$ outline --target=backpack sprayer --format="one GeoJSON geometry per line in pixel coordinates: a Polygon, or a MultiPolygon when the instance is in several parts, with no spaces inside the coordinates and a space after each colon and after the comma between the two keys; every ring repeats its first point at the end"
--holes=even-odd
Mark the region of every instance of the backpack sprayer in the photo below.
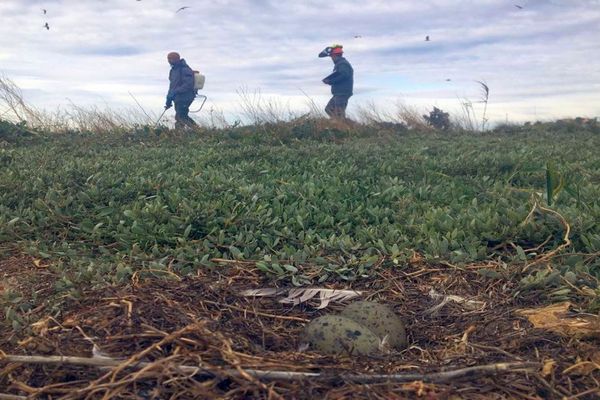
{"type": "Polygon", "coordinates": [[[204,105],[207,99],[207,96],[198,94],[198,90],[199,90],[203,89],[205,82],[205,75],[201,74],[199,71],[193,70],[194,76],[194,89],[196,92],[196,98],[200,99],[201,98],[203,99],[202,102],[197,110],[190,110],[191,113],[196,113],[200,112],[204,105]]]}

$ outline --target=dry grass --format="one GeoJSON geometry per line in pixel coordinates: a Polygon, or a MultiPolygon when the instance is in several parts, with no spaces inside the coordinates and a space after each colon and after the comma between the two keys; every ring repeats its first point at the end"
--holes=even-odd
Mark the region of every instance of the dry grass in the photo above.
{"type": "Polygon", "coordinates": [[[138,125],[148,124],[151,116],[134,108],[123,109],[117,112],[107,105],[103,107],[97,106],[80,106],[70,101],[66,107],[52,112],[41,110],[27,103],[20,88],[9,78],[0,76],[0,110],[2,110],[1,118],[13,122],[25,121],[30,129],[42,132],[62,133],[75,130],[77,131],[101,134],[119,132],[133,128],[138,125]]]}
{"type": "Polygon", "coordinates": [[[25,103],[21,89],[12,81],[6,77],[0,76],[0,105],[4,110],[2,114],[3,118],[17,122],[22,121],[28,121],[32,124],[37,125],[42,125],[48,122],[47,121],[39,110],[25,103]]]}
{"type": "Polygon", "coordinates": [[[240,100],[241,113],[245,122],[256,125],[272,124],[276,124],[289,121],[298,118],[301,114],[292,110],[289,104],[285,104],[275,97],[267,97],[263,95],[259,89],[252,91],[245,87],[236,90],[240,100]]]}
{"type": "MultiPolygon", "coordinates": [[[[108,104],[103,105],[81,106],[71,101],[64,107],[52,112],[38,109],[25,101],[23,94],[19,87],[8,78],[0,76],[0,118],[13,122],[26,121],[27,128],[40,132],[61,133],[75,131],[100,134],[113,134],[128,131],[141,126],[154,126],[160,115],[144,110],[133,96],[137,106],[114,111],[108,104]]],[[[318,122],[319,129],[351,129],[352,125],[346,122],[328,120],[322,108],[307,94],[302,92],[306,98],[306,109],[302,110],[292,109],[291,105],[274,96],[264,96],[259,89],[252,91],[244,86],[237,91],[239,98],[239,115],[226,116],[223,110],[212,106],[193,116],[200,127],[214,130],[229,129],[243,124],[254,126],[280,126],[291,123],[292,127],[309,120],[318,122]]],[[[423,116],[424,109],[398,101],[393,110],[383,110],[371,101],[356,106],[356,122],[368,126],[405,126],[407,129],[427,133],[435,132],[423,116]]],[[[484,113],[480,125],[471,100],[458,98],[462,108],[462,115],[452,115],[452,123],[455,128],[473,132],[484,129],[487,122],[485,113],[490,90],[484,82],[479,82],[483,91],[482,100],[477,102],[484,103],[484,113]]],[[[163,126],[170,126],[170,119],[162,118],[160,122],[163,126]]]]}
{"type": "Polygon", "coordinates": [[[412,130],[416,130],[422,132],[433,132],[434,130],[427,122],[423,116],[423,110],[420,110],[418,107],[409,105],[401,101],[396,102],[395,109],[388,111],[383,111],[372,101],[358,107],[358,119],[363,123],[370,125],[375,125],[379,126],[383,124],[401,124],[412,130]]]}

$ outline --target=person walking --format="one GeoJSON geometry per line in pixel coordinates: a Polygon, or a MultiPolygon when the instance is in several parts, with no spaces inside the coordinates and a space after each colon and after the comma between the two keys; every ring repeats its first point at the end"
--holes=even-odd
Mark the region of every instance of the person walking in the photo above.
{"type": "Polygon", "coordinates": [[[319,55],[320,58],[331,57],[334,64],[333,73],[322,79],[323,83],[330,85],[331,89],[332,97],[326,106],[325,111],[330,118],[346,119],[345,113],[349,99],[353,94],[353,68],[346,58],[343,57],[343,46],[335,44],[325,48],[319,55]]]}
{"type": "Polygon", "coordinates": [[[192,70],[177,52],[172,52],[167,55],[167,59],[171,67],[169,74],[169,89],[166,98],[165,110],[171,108],[175,103],[175,116],[176,122],[175,127],[178,129],[186,127],[193,127],[197,125],[195,121],[189,117],[189,108],[195,97],[197,92],[194,88],[194,74],[192,70]]]}

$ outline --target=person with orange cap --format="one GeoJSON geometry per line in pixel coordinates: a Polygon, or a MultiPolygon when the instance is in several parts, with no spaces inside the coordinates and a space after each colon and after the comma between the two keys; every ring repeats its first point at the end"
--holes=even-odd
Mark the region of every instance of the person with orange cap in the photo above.
{"type": "Polygon", "coordinates": [[[332,45],[324,49],[319,55],[320,58],[331,57],[334,64],[333,73],[322,80],[322,82],[331,86],[332,97],[325,108],[325,112],[332,118],[346,119],[345,113],[349,98],[353,95],[353,69],[350,63],[343,56],[343,45],[332,45]]]}
{"type": "Polygon", "coordinates": [[[196,95],[196,91],[194,88],[194,74],[192,70],[177,52],[172,52],[167,55],[167,59],[171,67],[169,74],[169,80],[170,84],[166,100],[165,109],[169,109],[175,103],[175,110],[176,128],[191,127],[197,125],[195,121],[189,117],[189,108],[196,95]]]}

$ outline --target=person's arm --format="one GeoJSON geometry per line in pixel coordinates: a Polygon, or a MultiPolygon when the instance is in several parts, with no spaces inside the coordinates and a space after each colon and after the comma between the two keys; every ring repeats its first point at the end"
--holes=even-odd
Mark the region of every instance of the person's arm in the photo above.
{"type": "Polygon", "coordinates": [[[173,100],[174,98],[174,94],[173,94],[171,89],[170,88],[166,96],[165,110],[166,109],[168,109],[172,107],[173,100]]]}
{"type": "Polygon", "coordinates": [[[337,76],[338,74],[337,70],[336,72],[334,72],[323,79],[322,82],[326,84],[331,84],[331,78],[337,76]]]}
{"type": "Polygon", "coordinates": [[[349,65],[345,64],[342,64],[338,66],[337,71],[328,77],[328,82],[331,84],[339,83],[348,79],[351,77],[351,69],[349,65]]]}

